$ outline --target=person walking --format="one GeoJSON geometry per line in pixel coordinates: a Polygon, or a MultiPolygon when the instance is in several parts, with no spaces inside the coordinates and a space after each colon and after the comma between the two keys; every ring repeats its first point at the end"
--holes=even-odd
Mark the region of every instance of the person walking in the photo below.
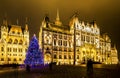
{"type": "Polygon", "coordinates": [[[26,65],[26,71],[29,72],[30,72],[30,66],[28,65],[26,65]]]}
{"type": "Polygon", "coordinates": [[[93,78],[93,62],[90,58],[87,62],[87,74],[88,78],[93,78]]]}
{"type": "Polygon", "coordinates": [[[53,62],[49,63],[49,69],[52,70],[52,63],[53,62]]]}

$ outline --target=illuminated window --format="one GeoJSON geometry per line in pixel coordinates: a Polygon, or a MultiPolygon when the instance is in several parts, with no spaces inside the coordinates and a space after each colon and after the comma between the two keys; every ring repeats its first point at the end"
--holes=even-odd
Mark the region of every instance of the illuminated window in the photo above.
{"type": "Polygon", "coordinates": [[[85,55],[85,51],[83,51],[83,55],[85,55]]]}
{"type": "Polygon", "coordinates": [[[96,60],[98,60],[98,56],[96,56],[96,60]]]}
{"type": "Polygon", "coordinates": [[[62,40],[59,40],[58,43],[59,46],[62,46],[62,40]]]}
{"type": "Polygon", "coordinates": [[[62,59],[62,57],[63,56],[59,55],[59,59],[62,59]]]}
{"type": "Polygon", "coordinates": [[[14,44],[17,44],[18,42],[18,40],[16,38],[14,41],[14,44]]]}
{"type": "Polygon", "coordinates": [[[69,54],[69,59],[71,59],[71,56],[69,54]]]}
{"type": "Polygon", "coordinates": [[[61,48],[60,46],[59,51],[62,51],[62,47],[61,48]]]}
{"type": "Polygon", "coordinates": [[[50,50],[48,46],[46,49],[47,51],[50,50]]]}
{"type": "Polygon", "coordinates": [[[19,34],[20,34],[20,32],[16,32],[19,34]]]}
{"type": "Polygon", "coordinates": [[[19,44],[23,44],[23,41],[21,40],[20,39],[19,44]]]}
{"type": "Polygon", "coordinates": [[[15,50],[17,53],[17,48],[15,50]]]}
{"type": "Polygon", "coordinates": [[[67,36],[64,36],[64,39],[67,40],[67,36]]]}
{"type": "Polygon", "coordinates": [[[56,57],[58,56],[54,55],[54,59],[58,58],[56,57]]]}
{"type": "Polygon", "coordinates": [[[9,59],[8,57],[8,61],[11,61],[10,57],[9,59]]]}
{"type": "Polygon", "coordinates": [[[14,32],[16,31],[12,31],[12,34],[16,33],[14,32]]]}
{"type": "Polygon", "coordinates": [[[109,57],[110,57],[110,54],[106,55],[109,57]]]}
{"type": "Polygon", "coordinates": [[[77,59],[79,59],[79,55],[77,55],[77,59]]]}
{"type": "Polygon", "coordinates": [[[9,46],[7,49],[8,53],[9,51],[9,46]]]}
{"type": "Polygon", "coordinates": [[[91,43],[94,43],[94,37],[91,37],[91,43]]]}
{"type": "Polygon", "coordinates": [[[88,36],[86,36],[86,41],[89,42],[90,42],[90,37],[88,36]]]}
{"type": "Polygon", "coordinates": [[[20,59],[19,57],[19,61],[22,61],[21,57],[20,59]]]}
{"type": "Polygon", "coordinates": [[[21,53],[23,50],[24,49],[21,49],[21,53]]]}
{"type": "Polygon", "coordinates": [[[57,51],[57,47],[54,47],[53,50],[57,51]]]}
{"type": "Polygon", "coordinates": [[[17,61],[15,57],[13,61],[17,61]]]}
{"type": "Polygon", "coordinates": [[[69,41],[69,47],[71,47],[71,41],[69,41]]]}
{"type": "Polygon", "coordinates": [[[1,51],[4,51],[4,47],[1,47],[1,51]]]}
{"type": "Polygon", "coordinates": [[[60,39],[62,39],[62,35],[60,33],[59,38],[60,39]]]}
{"type": "Polygon", "coordinates": [[[82,58],[83,62],[85,62],[85,57],[82,58]]]}
{"type": "Polygon", "coordinates": [[[4,58],[1,58],[1,61],[4,61],[4,58]]]}
{"type": "Polygon", "coordinates": [[[84,41],[85,41],[85,35],[81,35],[81,40],[84,41]]]}
{"type": "Polygon", "coordinates": [[[82,30],[83,29],[86,27],[82,26],[82,30]]]}
{"type": "Polygon", "coordinates": [[[27,49],[25,49],[25,52],[27,52],[27,49]]]}
{"type": "Polygon", "coordinates": [[[11,48],[9,48],[10,53],[11,52],[11,48]]]}
{"type": "Polygon", "coordinates": [[[11,44],[12,43],[12,39],[8,39],[10,40],[7,42],[11,44]]]}
{"type": "Polygon", "coordinates": [[[57,40],[57,34],[53,34],[53,38],[56,38],[57,40]]]}
{"type": "Polygon", "coordinates": [[[27,41],[25,41],[25,45],[27,45],[27,41]]]}
{"type": "Polygon", "coordinates": [[[72,53],[72,49],[71,48],[68,49],[70,53],[71,51],[72,53]]]}
{"type": "Polygon", "coordinates": [[[21,51],[19,47],[18,51],[20,52],[21,51]]]}
{"type": "Polygon", "coordinates": [[[76,46],[80,46],[81,44],[80,40],[76,40],[76,46]]]}
{"type": "Polygon", "coordinates": [[[15,48],[13,48],[13,52],[15,52],[15,48]]]}
{"type": "Polygon", "coordinates": [[[66,55],[64,55],[64,59],[67,59],[66,55]]]}
{"type": "Polygon", "coordinates": [[[76,50],[79,52],[79,49],[76,50]]]}
{"type": "Polygon", "coordinates": [[[67,46],[67,41],[63,41],[63,45],[66,46],[67,46]]]}
{"type": "Polygon", "coordinates": [[[56,40],[54,40],[54,44],[56,47],[56,40]]]}
{"type": "Polygon", "coordinates": [[[67,51],[67,48],[64,48],[64,51],[67,51]]]}

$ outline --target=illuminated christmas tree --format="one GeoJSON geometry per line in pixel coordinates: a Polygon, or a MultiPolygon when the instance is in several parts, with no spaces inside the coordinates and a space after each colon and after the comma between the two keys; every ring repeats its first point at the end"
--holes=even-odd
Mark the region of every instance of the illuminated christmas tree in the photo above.
{"type": "Polygon", "coordinates": [[[43,64],[43,54],[39,48],[38,40],[37,39],[35,35],[34,35],[31,40],[29,45],[28,50],[26,54],[26,58],[24,62],[26,64],[32,65],[36,65],[43,64]]]}

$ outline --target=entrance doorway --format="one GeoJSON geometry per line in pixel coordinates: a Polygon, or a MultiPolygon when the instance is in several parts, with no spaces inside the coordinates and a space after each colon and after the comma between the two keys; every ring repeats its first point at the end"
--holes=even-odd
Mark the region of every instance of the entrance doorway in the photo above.
{"type": "Polygon", "coordinates": [[[48,64],[52,62],[52,58],[50,53],[46,53],[44,57],[45,64],[48,64]]]}

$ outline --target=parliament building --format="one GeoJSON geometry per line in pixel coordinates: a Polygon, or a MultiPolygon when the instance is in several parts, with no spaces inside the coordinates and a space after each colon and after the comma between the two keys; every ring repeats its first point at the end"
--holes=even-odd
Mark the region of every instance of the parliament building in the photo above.
{"type": "MultiPolygon", "coordinates": [[[[74,15],[70,20],[68,25],[63,25],[63,24],[60,19],[59,15],[59,11],[57,9],[57,13],[56,20],[53,22],[52,23],[48,16],[45,16],[40,27],[39,34],[39,42],[40,48],[42,51],[44,55],[44,63],[47,64],[53,62],[54,62],[58,65],[64,65],[62,64],[71,65],[73,64],[78,65],[84,63],[86,63],[88,59],[92,59],[95,62],[99,62],[105,64],[117,64],[118,62],[118,56],[116,46],[111,47],[111,40],[107,33],[106,33],[102,35],[100,33],[100,29],[97,25],[95,21],[87,23],[83,21],[79,21],[77,15],[74,15]]],[[[7,20],[5,19],[4,18],[3,23],[0,27],[0,65],[5,64],[14,64],[12,63],[20,64],[24,64],[24,59],[25,61],[26,54],[29,44],[29,35],[28,24],[26,20],[25,26],[19,26],[18,23],[16,25],[12,25],[8,24],[7,20]]]]}
{"type": "Polygon", "coordinates": [[[79,20],[77,16],[78,15],[74,15],[70,20],[68,25],[63,25],[60,19],[59,15],[59,11],[57,9],[57,13],[56,20],[53,22],[52,23],[48,16],[45,16],[40,27],[39,36],[39,41],[40,47],[42,50],[44,54],[44,60],[45,64],[52,62],[56,62],[57,65],[67,64],[70,65],[74,64],[78,65],[84,63],[86,63],[88,59],[92,59],[95,62],[99,62],[105,64],[117,64],[118,62],[118,56],[116,46],[112,47],[111,46],[111,40],[107,33],[106,33],[102,35],[100,33],[100,29],[97,25],[95,21],[87,23],[83,21],[79,21],[79,20]]]}
{"type": "Polygon", "coordinates": [[[13,25],[9,25],[6,19],[4,19],[3,22],[2,26],[0,28],[0,65],[7,64],[24,64],[24,58],[25,60],[26,53],[29,43],[29,37],[28,24],[26,23],[23,29],[22,26],[17,25],[19,24],[13,25]]]}

